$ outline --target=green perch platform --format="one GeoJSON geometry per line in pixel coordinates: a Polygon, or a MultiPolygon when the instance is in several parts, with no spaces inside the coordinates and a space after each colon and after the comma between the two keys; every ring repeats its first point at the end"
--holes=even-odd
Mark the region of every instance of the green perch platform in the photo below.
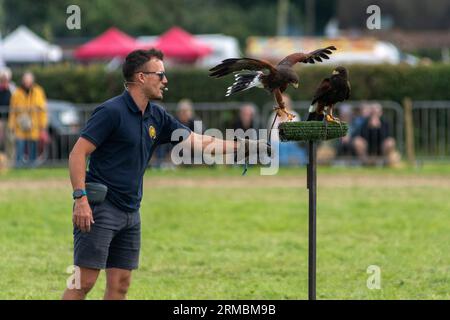
{"type": "Polygon", "coordinates": [[[325,123],[322,121],[303,121],[299,122],[284,122],[278,125],[280,141],[307,141],[308,147],[308,157],[309,159],[307,169],[307,187],[309,191],[309,199],[308,248],[308,296],[309,300],[316,300],[316,265],[317,257],[316,253],[317,223],[317,217],[316,213],[317,205],[317,147],[318,141],[334,139],[345,136],[348,131],[348,124],[343,122],[340,124],[332,122],[325,123]]]}
{"type": "Polygon", "coordinates": [[[340,126],[338,123],[333,122],[329,122],[325,125],[324,121],[301,121],[299,122],[286,122],[280,123],[279,128],[279,136],[281,141],[310,141],[327,140],[334,139],[345,136],[348,131],[348,124],[342,121],[340,126]]]}

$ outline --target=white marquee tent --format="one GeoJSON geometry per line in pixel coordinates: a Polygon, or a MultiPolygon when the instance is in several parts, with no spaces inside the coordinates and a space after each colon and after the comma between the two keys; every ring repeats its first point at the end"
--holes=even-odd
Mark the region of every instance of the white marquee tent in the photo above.
{"type": "Polygon", "coordinates": [[[38,62],[55,62],[61,60],[62,56],[62,51],[60,47],[52,45],[35,34],[25,26],[21,26],[4,38],[0,45],[0,59],[7,63],[38,62]]]}

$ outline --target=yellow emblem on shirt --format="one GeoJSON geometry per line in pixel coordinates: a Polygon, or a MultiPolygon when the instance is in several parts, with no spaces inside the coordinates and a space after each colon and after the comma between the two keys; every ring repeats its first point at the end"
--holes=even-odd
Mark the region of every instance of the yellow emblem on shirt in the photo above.
{"type": "Polygon", "coordinates": [[[153,139],[157,138],[156,137],[156,129],[152,126],[150,126],[149,129],[149,136],[153,139]]]}

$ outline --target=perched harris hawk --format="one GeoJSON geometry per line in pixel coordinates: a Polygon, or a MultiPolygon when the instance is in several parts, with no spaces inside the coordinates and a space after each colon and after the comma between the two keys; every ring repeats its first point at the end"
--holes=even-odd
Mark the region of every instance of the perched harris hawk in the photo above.
{"type": "Polygon", "coordinates": [[[349,99],[351,89],[349,80],[348,79],[348,72],[345,67],[339,66],[333,70],[331,77],[323,79],[316,91],[309,110],[307,121],[323,121],[340,123],[339,119],[333,116],[332,111],[333,108],[336,103],[349,99]]]}
{"type": "Polygon", "coordinates": [[[224,60],[216,66],[210,69],[210,76],[218,78],[225,76],[231,73],[235,73],[235,82],[227,89],[226,96],[255,87],[263,88],[273,94],[277,104],[275,108],[279,117],[284,113],[288,116],[289,120],[293,120],[294,116],[286,111],[282,97],[282,93],[286,90],[289,84],[298,89],[299,78],[293,68],[296,63],[308,63],[313,64],[316,62],[322,62],[322,59],[329,59],[329,55],[336,49],[333,45],[328,47],[316,50],[309,53],[294,53],[285,57],[275,66],[268,62],[260,60],[248,58],[232,58],[224,60]]]}

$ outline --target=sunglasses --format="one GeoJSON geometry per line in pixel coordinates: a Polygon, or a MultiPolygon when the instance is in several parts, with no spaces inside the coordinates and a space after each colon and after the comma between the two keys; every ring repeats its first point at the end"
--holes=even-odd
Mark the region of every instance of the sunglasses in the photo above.
{"type": "Polygon", "coordinates": [[[160,81],[164,81],[162,80],[166,77],[166,73],[163,71],[156,72],[142,71],[138,71],[134,73],[138,73],[149,74],[154,74],[158,75],[160,81]]]}

